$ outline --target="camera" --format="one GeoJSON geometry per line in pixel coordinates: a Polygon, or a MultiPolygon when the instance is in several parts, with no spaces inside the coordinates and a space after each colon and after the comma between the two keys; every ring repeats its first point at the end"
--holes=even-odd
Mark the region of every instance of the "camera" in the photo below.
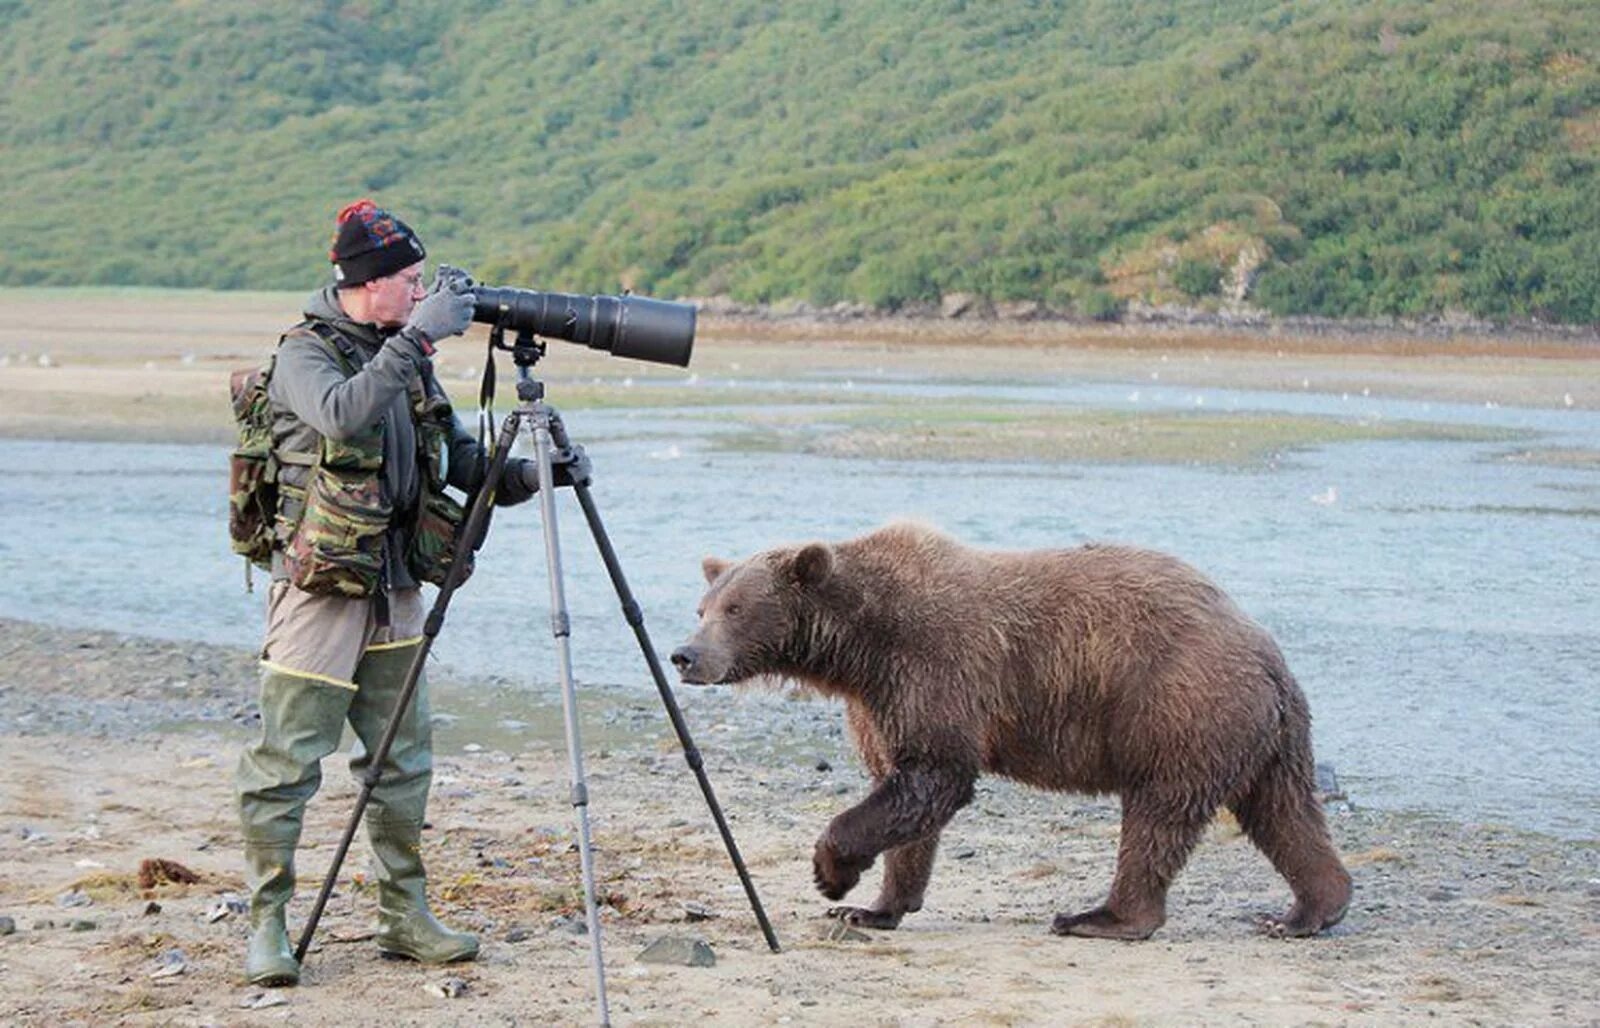
{"type": "Polygon", "coordinates": [[[473,285],[474,307],[473,320],[526,334],[575,342],[622,357],[685,367],[689,364],[696,324],[696,308],[692,305],[637,296],[613,296],[554,293],[516,288],[473,285]]]}

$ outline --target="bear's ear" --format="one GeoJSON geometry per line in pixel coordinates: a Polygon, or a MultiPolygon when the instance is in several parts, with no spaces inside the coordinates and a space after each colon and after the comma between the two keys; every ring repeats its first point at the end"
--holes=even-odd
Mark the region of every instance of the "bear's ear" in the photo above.
{"type": "Polygon", "coordinates": [[[715,582],[718,577],[732,565],[731,561],[707,555],[702,562],[702,570],[708,585],[715,582]]]}
{"type": "Polygon", "coordinates": [[[814,587],[825,581],[832,573],[834,562],[834,555],[831,547],[823,543],[812,543],[800,548],[791,559],[790,568],[795,581],[803,587],[814,587]]]}

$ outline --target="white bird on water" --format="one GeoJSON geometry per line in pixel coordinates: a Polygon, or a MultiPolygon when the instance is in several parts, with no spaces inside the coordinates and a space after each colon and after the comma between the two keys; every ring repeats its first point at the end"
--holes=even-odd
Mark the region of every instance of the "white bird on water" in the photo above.
{"type": "Polygon", "coordinates": [[[1322,492],[1314,494],[1310,498],[1312,502],[1325,506],[1330,506],[1336,503],[1338,498],[1336,487],[1330,485],[1327,489],[1322,492]]]}

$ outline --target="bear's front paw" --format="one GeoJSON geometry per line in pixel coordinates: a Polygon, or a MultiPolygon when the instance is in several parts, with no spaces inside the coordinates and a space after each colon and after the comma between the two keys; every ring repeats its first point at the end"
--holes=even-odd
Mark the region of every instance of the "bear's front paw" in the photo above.
{"type": "Polygon", "coordinates": [[[818,889],[827,899],[836,900],[843,898],[859,881],[862,873],[872,863],[871,858],[864,860],[847,857],[825,836],[817,844],[814,855],[814,878],[818,889]]]}

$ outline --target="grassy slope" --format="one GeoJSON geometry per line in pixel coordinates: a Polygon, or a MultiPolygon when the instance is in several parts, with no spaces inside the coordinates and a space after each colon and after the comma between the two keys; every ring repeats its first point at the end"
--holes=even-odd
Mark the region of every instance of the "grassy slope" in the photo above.
{"type": "Polygon", "coordinates": [[[121,283],[293,288],[315,277],[331,211],[353,195],[372,193],[420,227],[433,253],[497,278],[546,288],[861,301],[890,307],[956,290],[1104,311],[1127,297],[1208,299],[1241,256],[1261,262],[1253,296],[1280,311],[1403,313],[1461,307],[1483,314],[1600,321],[1600,206],[1592,202],[1600,144],[1600,24],[1588,0],[1466,0],[1381,4],[1336,0],[1085,0],[970,4],[962,0],[733,0],[715,5],[675,0],[360,3],[128,0],[111,8],[84,0],[0,3],[0,137],[7,163],[0,283],[121,283]]]}

